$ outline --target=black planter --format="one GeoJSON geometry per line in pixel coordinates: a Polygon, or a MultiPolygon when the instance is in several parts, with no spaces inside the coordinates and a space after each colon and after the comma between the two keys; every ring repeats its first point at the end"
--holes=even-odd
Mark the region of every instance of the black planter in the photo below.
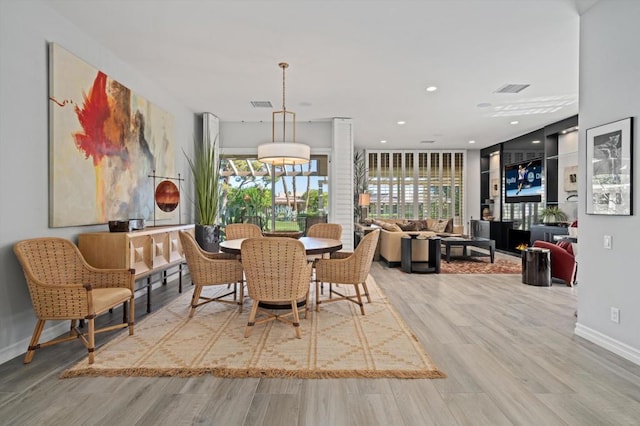
{"type": "Polygon", "coordinates": [[[195,239],[202,249],[208,252],[219,252],[220,232],[220,225],[205,225],[195,224],[195,239]]]}

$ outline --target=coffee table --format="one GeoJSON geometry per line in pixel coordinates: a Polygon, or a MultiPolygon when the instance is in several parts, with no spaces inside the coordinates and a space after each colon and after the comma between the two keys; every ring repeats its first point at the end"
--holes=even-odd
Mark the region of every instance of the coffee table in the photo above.
{"type": "Polygon", "coordinates": [[[479,237],[474,237],[460,236],[458,237],[444,237],[440,239],[445,248],[445,254],[447,263],[450,263],[451,257],[451,247],[463,247],[463,257],[489,256],[492,264],[494,263],[495,257],[495,240],[479,237]],[[489,254],[474,252],[474,255],[468,254],[467,247],[475,247],[489,249],[489,254]]]}

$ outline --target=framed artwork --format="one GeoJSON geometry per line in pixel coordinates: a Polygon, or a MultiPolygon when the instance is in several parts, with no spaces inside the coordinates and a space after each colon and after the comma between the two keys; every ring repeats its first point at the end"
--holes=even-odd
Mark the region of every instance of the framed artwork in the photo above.
{"type": "Polygon", "coordinates": [[[172,216],[161,211],[154,203],[154,189],[151,175],[174,176],[174,129],[173,116],[154,105],[131,90],[85,62],[55,43],[49,43],[49,134],[50,178],[49,217],[50,227],[58,227],[100,224],[113,220],[167,218],[172,216]]]}
{"type": "Polygon", "coordinates": [[[602,215],[633,215],[632,190],[633,175],[632,152],[633,140],[632,129],[633,121],[630,117],[618,121],[592,128],[586,130],[587,156],[586,168],[587,196],[586,213],[602,215]]]}
{"type": "Polygon", "coordinates": [[[578,166],[569,166],[564,168],[564,175],[563,179],[564,187],[564,191],[569,192],[575,192],[578,190],[577,181],[578,166]]]}
{"type": "Polygon", "coordinates": [[[499,179],[492,179],[491,182],[491,193],[490,191],[491,197],[496,197],[500,195],[500,183],[499,179]]]}

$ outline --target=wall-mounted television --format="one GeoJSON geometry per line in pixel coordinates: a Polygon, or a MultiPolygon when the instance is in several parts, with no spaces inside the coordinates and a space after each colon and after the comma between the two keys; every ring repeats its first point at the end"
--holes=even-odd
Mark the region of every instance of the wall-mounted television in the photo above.
{"type": "Polygon", "coordinates": [[[532,202],[541,202],[544,191],[542,182],[543,174],[543,162],[541,158],[529,160],[506,165],[504,169],[505,183],[505,202],[509,203],[532,202]]]}

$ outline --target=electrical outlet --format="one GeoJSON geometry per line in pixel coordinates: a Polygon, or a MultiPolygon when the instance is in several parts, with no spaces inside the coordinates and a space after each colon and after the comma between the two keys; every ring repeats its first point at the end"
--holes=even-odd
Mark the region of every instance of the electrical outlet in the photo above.
{"type": "Polygon", "coordinates": [[[608,235],[604,235],[603,242],[603,247],[606,249],[612,249],[612,236],[608,235]]]}
{"type": "Polygon", "coordinates": [[[610,314],[611,318],[610,318],[612,322],[620,324],[620,311],[619,309],[615,307],[611,307],[610,314]]]}

